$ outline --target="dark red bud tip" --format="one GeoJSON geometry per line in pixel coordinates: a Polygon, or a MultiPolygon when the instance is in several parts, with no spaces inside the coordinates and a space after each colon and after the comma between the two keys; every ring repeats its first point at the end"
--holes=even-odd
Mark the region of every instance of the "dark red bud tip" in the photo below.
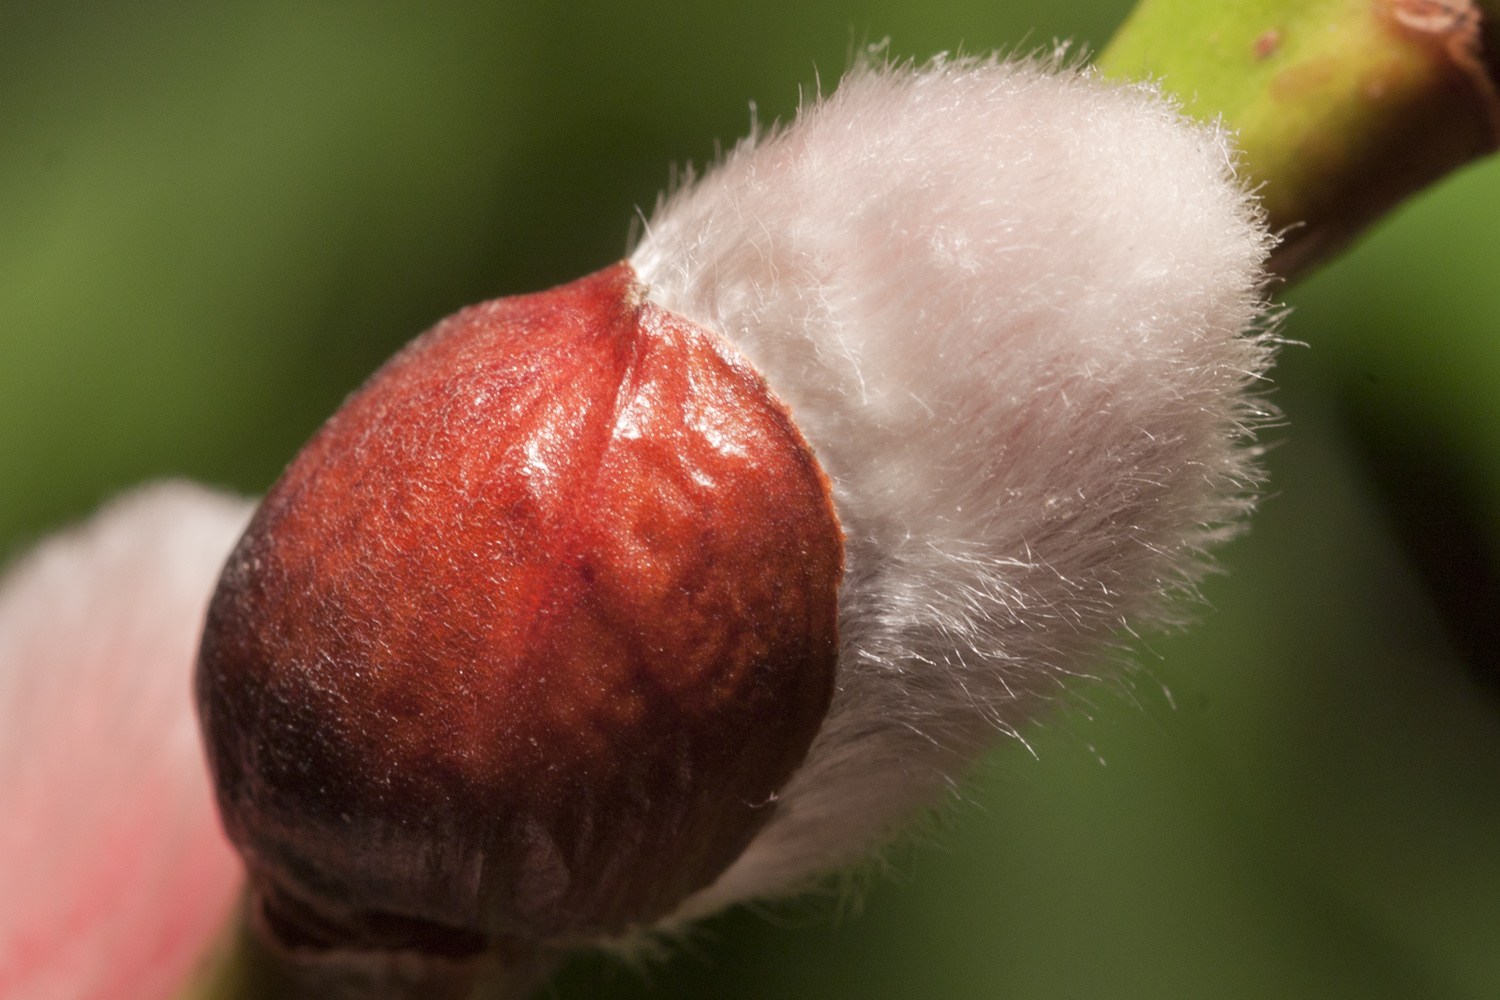
{"type": "Polygon", "coordinates": [[[196,681],[200,711],[225,826],[245,857],[272,927],[299,943],[463,953],[495,940],[564,941],[617,934],[660,918],[726,868],[773,812],[774,794],[802,760],[830,702],[837,651],[836,603],[843,547],[826,480],[789,416],[751,367],[717,336],[644,301],[633,271],[624,263],[547,292],[481,304],[444,321],[391,360],[322,428],[273,488],[228,562],[211,605],[196,681]]]}

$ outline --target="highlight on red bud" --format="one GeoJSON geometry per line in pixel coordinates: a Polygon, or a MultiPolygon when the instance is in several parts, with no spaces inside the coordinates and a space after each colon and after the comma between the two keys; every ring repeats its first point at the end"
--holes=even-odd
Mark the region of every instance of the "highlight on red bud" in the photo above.
{"type": "Polygon", "coordinates": [[[760,376],[720,337],[647,301],[628,263],[549,291],[477,305],[445,320],[391,360],[326,423],[271,490],[229,560],[210,607],[195,685],[224,825],[246,860],[265,924],[285,945],[465,955],[507,942],[520,946],[613,937],[660,919],[721,874],[776,811],[776,794],[805,756],[833,695],[843,541],[826,478],[788,414],[760,376]]]}

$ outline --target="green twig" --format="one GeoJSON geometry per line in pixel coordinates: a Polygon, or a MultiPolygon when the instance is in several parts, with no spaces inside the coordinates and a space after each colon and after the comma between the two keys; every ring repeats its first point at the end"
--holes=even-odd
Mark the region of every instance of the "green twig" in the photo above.
{"type": "MultiPolygon", "coordinates": [[[[1258,184],[1273,228],[1285,234],[1271,267],[1290,278],[1339,251],[1369,223],[1414,192],[1500,144],[1500,100],[1481,40],[1486,28],[1478,6],[1464,0],[1143,0],[1098,60],[1109,76],[1158,78],[1196,116],[1222,119],[1237,131],[1251,182],[1258,184]]],[[[1500,0],[1485,0],[1486,6],[1500,8],[1500,0]]]]}

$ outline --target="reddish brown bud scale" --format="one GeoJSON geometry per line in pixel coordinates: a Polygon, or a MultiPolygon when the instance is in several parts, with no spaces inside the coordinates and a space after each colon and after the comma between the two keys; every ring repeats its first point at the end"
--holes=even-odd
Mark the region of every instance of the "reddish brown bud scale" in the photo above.
{"type": "Polygon", "coordinates": [[[272,921],[288,937],[321,944],[466,950],[492,937],[558,941],[616,934],[660,918],[730,864],[774,810],[774,794],[803,758],[831,699],[837,650],[836,603],[844,553],[826,479],[785,409],[732,346],[686,320],[645,302],[633,271],[623,263],[555,290],[474,306],[441,323],[388,363],[318,433],[271,491],[229,561],[210,609],[196,684],[225,827],[244,854],[272,921]]]}

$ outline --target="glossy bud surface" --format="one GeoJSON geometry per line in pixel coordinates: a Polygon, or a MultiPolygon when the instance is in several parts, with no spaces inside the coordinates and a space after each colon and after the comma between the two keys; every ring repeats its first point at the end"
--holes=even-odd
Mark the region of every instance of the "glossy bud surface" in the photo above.
{"type": "Polygon", "coordinates": [[[225,827],[245,858],[272,925],[293,943],[466,952],[491,939],[569,941],[616,934],[657,920],[727,867],[774,811],[775,793],[802,760],[830,701],[837,655],[836,610],[844,547],[824,476],[788,414],[754,370],[721,338],[647,302],[628,264],[619,264],[564,287],[469,308],[444,321],[391,360],[327,422],[273,488],[230,558],[211,606],[196,679],[199,707],[225,827]]]}

